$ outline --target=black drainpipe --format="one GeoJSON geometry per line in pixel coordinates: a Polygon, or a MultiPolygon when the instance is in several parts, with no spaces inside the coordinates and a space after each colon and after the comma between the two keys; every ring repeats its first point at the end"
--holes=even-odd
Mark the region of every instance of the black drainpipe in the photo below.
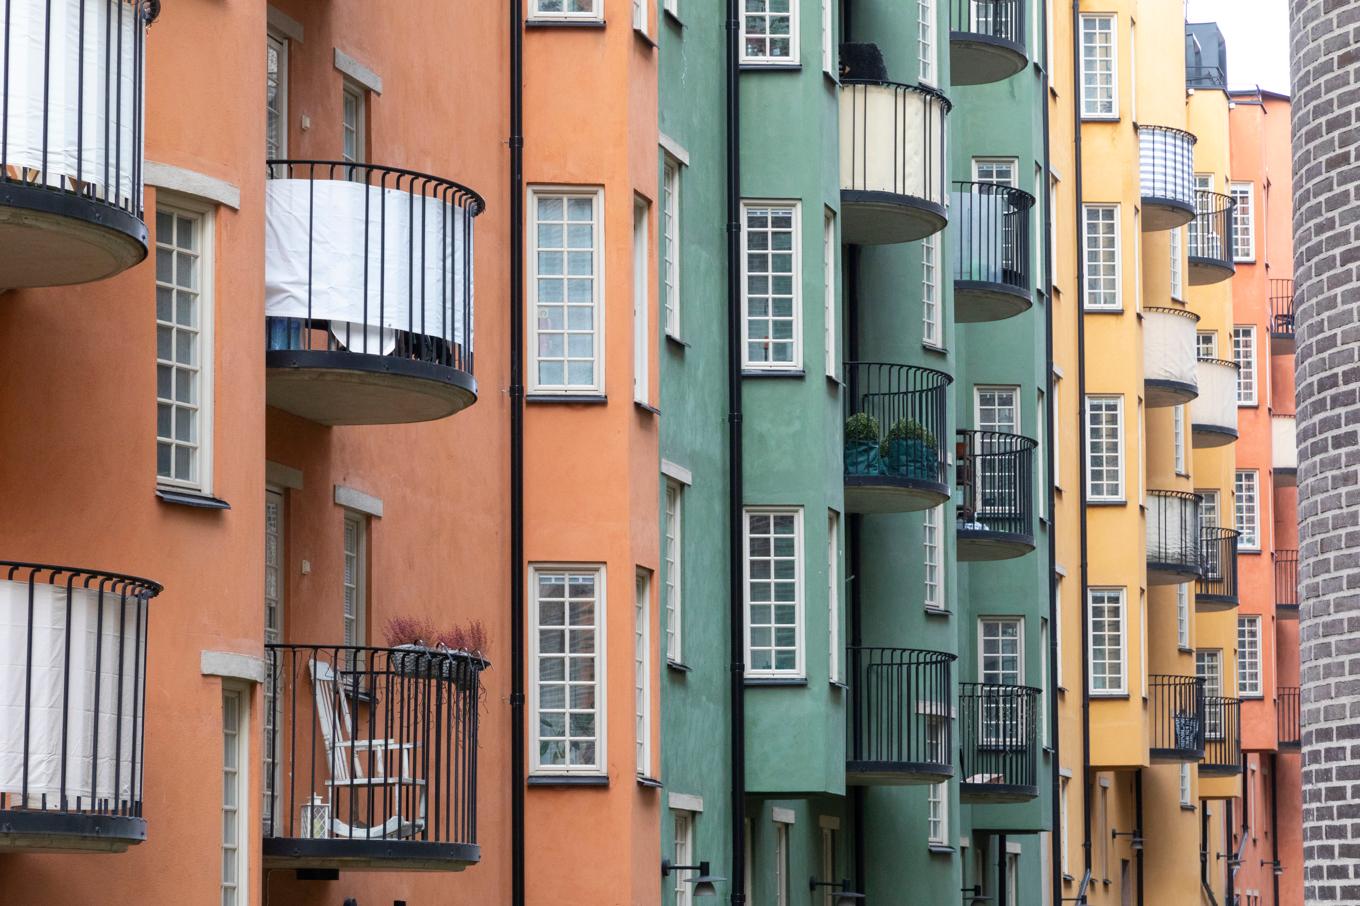
{"type": "MultiPolygon", "coordinates": [[[[1231,906],[1234,902],[1235,874],[1240,866],[1240,862],[1234,866],[1233,861],[1245,847],[1240,845],[1234,849],[1232,838],[1233,812],[1232,799],[1224,799],[1224,806],[1225,810],[1224,825],[1226,850],[1224,854],[1227,867],[1225,885],[1225,906],[1231,906]]],[[[1241,842],[1245,843],[1245,833],[1241,842]]]]}
{"type": "Polygon", "coordinates": [[[1273,895],[1272,906],[1280,906],[1280,893],[1279,856],[1277,799],[1279,790],[1278,781],[1278,755],[1273,753],[1270,757],[1271,773],[1270,795],[1271,799],[1271,823],[1273,895]]]}
{"type": "MultiPolygon", "coordinates": [[[[1140,767],[1135,773],[1135,792],[1136,826],[1137,832],[1146,842],[1146,835],[1143,830],[1144,822],[1143,799],[1143,771],[1140,767]]],[[[1136,864],[1137,902],[1138,906],[1144,906],[1144,848],[1139,848],[1134,853],[1136,864]]]]}
{"type": "Polygon", "coordinates": [[[1006,880],[1006,857],[1007,837],[1003,832],[995,837],[997,848],[997,894],[995,900],[997,906],[1015,906],[1007,900],[1008,890],[1006,880]]]}
{"type": "Polygon", "coordinates": [[[740,74],[738,0],[726,1],[727,256],[728,280],[728,380],[729,586],[731,785],[731,904],[741,906],[745,903],[745,778],[743,562],[743,447],[742,426],[741,319],[740,126],[739,80],[740,74]]]}
{"type": "MultiPolygon", "coordinates": [[[[847,539],[850,581],[850,642],[855,654],[850,660],[852,682],[861,682],[860,648],[863,644],[862,621],[862,515],[849,514],[847,539]]],[[[847,359],[858,362],[859,310],[859,276],[861,247],[853,244],[845,246],[845,339],[847,359]]],[[[864,833],[864,810],[865,788],[857,784],[850,790],[856,891],[867,894],[867,855],[864,833]]],[[[851,730],[856,748],[862,743],[861,728],[857,719],[847,714],[847,720],[853,720],[851,730]]],[[[846,373],[846,392],[853,399],[858,393],[855,373],[846,373]]],[[[854,712],[860,713],[856,703],[854,712]]]]}
{"type": "Polygon", "coordinates": [[[525,905],[525,694],[524,620],[525,616],[524,555],[524,475],[523,452],[524,422],[523,385],[523,237],[524,233],[523,164],[523,59],[522,0],[510,0],[510,183],[509,187],[510,233],[510,288],[509,309],[510,491],[511,525],[510,540],[511,640],[511,732],[512,906],[525,905]]]}

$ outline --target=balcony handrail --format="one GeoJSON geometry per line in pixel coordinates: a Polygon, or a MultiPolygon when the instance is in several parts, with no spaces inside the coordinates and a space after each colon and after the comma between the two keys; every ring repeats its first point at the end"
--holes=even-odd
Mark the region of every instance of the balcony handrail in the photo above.
{"type": "Polygon", "coordinates": [[[1275,585],[1276,607],[1299,607],[1298,580],[1298,551],[1289,549],[1277,549],[1273,552],[1275,585]]]}
{"type": "Polygon", "coordinates": [[[908,648],[852,646],[847,649],[849,672],[847,708],[847,760],[852,762],[906,765],[950,765],[952,751],[952,666],[958,657],[952,653],[908,648]]]}
{"type": "Polygon", "coordinates": [[[1202,757],[1205,743],[1205,679],[1201,677],[1166,674],[1149,674],[1148,682],[1150,748],[1154,752],[1202,757]]]}
{"type": "Polygon", "coordinates": [[[956,483],[962,492],[962,499],[955,512],[959,528],[1032,536],[1034,510],[1033,457],[1038,441],[1023,436],[1002,432],[960,429],[956,433],[956,483]]]}
{"type": "Polygon", "coordinates": [[[1301,709],[1300,686],[1277,686],[1277,735],[1280,744],[1296,746],[1301,743],[1301,709]]]}
{"type": "Polygon", "coordinates": [[[922,84],[906,83],[885,79],[854,77],[847,77],[840,80],[840,86],[853,86],[858,85],[887,87],[917,93],[929,97],[943,105],[943,109],[947,113],[952,110],[952,101],[941,90],[922,84]]]}
{"type": "Polygon", "coordinates": [[[413,193],[419,189],[432,188],[434,192],[421,191],[420,194],[437,194],[455,204],[467,207],[473,217],[483,213],[486,207],[484,198],[476,191],[458,182],[411,169],[371,163],[303,158],[272,158],[265,161],[267,179],[304,178],[299,173],[305,169],[308,178],[316,178],[319,171],[325,171],[325,179],[364,183],[377,186],[413,193]]]}
{"type": "Polygon", "coordinates": [[[1293,279],[1285,278],[1271,278],[1269,282],[1269,300],[1271,315],[1271,332],[1278,336],[1293,336],[1295,326],[1295,283],[1293,279]]]}
{"type": "Polygon", "coordinates": [[[1189,223],[1188,244],[1188,257],[1231,266],[1233,261],[1233,247],[1234,229],[1232,213],[1236,203],[1230,196],[1207,190],[1195,190],[1196,217],[1189,223]]]}
{"type": "Polygon", "coordinates": [[[1202,766],[1221,773],[1240,770],[1241,760],[1241,700],[1235,697],[1207,696],[1205,700],[1205,743],[1202,766]]]}
{"type": "Polygon", "coordinates": [[[841,191],[866,193],[871,197],[883,194],[919,199],[942,210],[947,202],[946,121],[953,104],[940,90],[923,85],[897,82],[884,79],[846,77],[840,83],[842,162],[841,191]],[[870,114],[871,106],[884,113],[879,88],[892,94],[890,103],[891,121],[885,124],[870,114]],[[919,135],[908,140],[907,130],[912,119],[918,119],[919,135]]]}
{"type": "Polygon", "coordinates": [[[1238,575],[1237,550],[1240,534],[1237,530],[1218,526],[1202,526],[1201,531],[1201,559],[1202,573],[1196,584],[1196,597],[1208,597],[1236,601],[1238,596],[1238,575]]]}
{"type": "Polygon", "coordinates": [[[1022,189],[990,182],[956,180],[953,184],[957,196],[949,227],[955,239],[954,262],[955,282],[978,282],[1005,285],[1027,293],[1032,289],[1031,214],[1036,198],[1022,189]]]}
{"type": "Polygon", "coordinates": [[[1033,787],[1037,785],[1039,706],[1040,688],[1020,685],[972,682],[959,684],[960,756],[960,778],[963,783],[970,784],[1033,787]]]}
{"type": "Polygon", "coordinates": [[[1200,315],[1186,308],[1155,306],[1143,306],[1143,313],[1153,313],[1177,316],[1187,319],[1197,324],[1201,319],[1200,315]]]}
{"type": "Polygon", "coordinates": [[[1198,140],[1196,135],[1185,130],[1167,126],[1138,123],[1136,127],[1139,139],[1140,194],[1145,201],[1172,201],[1190,208],[1196,207],[1194,176],[1193,149],[1198,140]]]}
{"type": "Polygon", "coordinates": [[[1147,564],[1198,572],[1201,568],[1200,541],[1198,523],[1198,510],[1202,496],[1188,491],[1149,489],[1145,492],[1148,498],[1147,515],[1147,564]]]}
{"type": "Polygon", "coordinates": [[[1026,12],[1023,0],[952,0],[950,7],[950,27],[952,33],[963,35],[979,35],[989,38],[1006,41],[1024,47],[1026,40],[1026,12]]]}
{"type": "Polygon", "coordinates": [[[847,430],[862,429],[866,435],[859,442],[866,446],[864,462],[854,458],[854,440],[847,436],[846,455],[846,476],[911,479],[942,484],[946,482],[948,459],[945,439],[947,407],[947,388],[953,381],[952,377],[938,370],[905,364],[847,361],[844,365],[847,430]],[[868,449],[869,433],[875,435],[876,454],[868,449]]]}

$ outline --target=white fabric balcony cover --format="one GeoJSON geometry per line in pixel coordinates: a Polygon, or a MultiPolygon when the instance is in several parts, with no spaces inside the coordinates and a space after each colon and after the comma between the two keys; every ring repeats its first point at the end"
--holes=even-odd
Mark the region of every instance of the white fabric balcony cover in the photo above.
{"type": "Polygon", "coordinates": [[[1146,527],[1148,554],[1149,560],[1183,563],[1193,563],[1198,560],[1199,546],[1198,506],[1192,501],[1179,497],[1150,494],[1146,496],[1147,513],[1146,527]]]}
{"type": "Polygon", "coordinates": [[[1009,208],[1008,199],[1003,192],[988,193],[951,191],[950,196],[951,213],[950,222],[957,280],[996,283],[1005,283],[1003,272],[1005,262],[1009,260],[1006,248],[1008,239],[1013,242],[1013,238],[1007,236],[1005,214],[1009,208]]]}
{"type": "Polygon", "coordinates": [[[118,196],[108,201],[132,199],[140,209],[141,185],[133,186],[134,164],[142,159],[143,147],[135,143],[141,98],[137,96],[137,51],[143,26],[136,4],[127,0],[50,0],[51,22],[47,20],[49,0],[11,0],[0,5],[0,35],[9,35],[8,59],[0,42],[0,78],[8,78],[7,140],[0,152],[12,177],[20,176],[19,167],[42,172],[26,176],[51,187],[70,189],[69,179],[91,182],[101,198],[106,184],[118,196]],[[44,109],[46,105],[46,168],[44,162],[44,109]],[[50,56],[43,50],[50,39],[50,56]]]}
{"type": "Polygon", "coordinates": [[[1143,315],[1145,381],[1169,381],[1195,386],[1197,379],[1197,362],[1196,343],[1197,319],[1183,315],[1145,309],[1143,315]]]}
{"type": "Polygon", "coordinates": [[[465,208],[439,200],[398,190],[336,179],[270,179],[266,186],[265,257],[266,315],[276,317],[330,319],[336,337],[351,336],[350,351],[378,354],[378,331],[384,354],[392,350],[397,329],[439,338],[472,348],[472,324],[464,324],[465,295],[472,285],[472,220],[465,208]],[[356,325],[357,338],[340,325],[356,325]],[[364,348],[364,327],[370,339],[364,348]]]}
{"type": "Polygon", "coordinates": [[[1193,138],[1187,134],[1159,129],[1139,128],[1139,140],[1141,196],[1165,198],[1179,201],[1193,208],[1197,202],[1194,187],[1193,138]]]}
{"type": "Polygon", "coordinates": [[[123,609],[119,594],[105,593],[101,624],[98,590],[74,588],[70,604],[70,652],[67,656],[67,588],[40,583],[33,584],[32,670],[27,669],[29,586],[26,581],[0,581],[0,710],[0,792],[18,799],[23,786],[26,673],[32,678],[28,749],[28,805],[40,807],[40,796],[48,795],[48,808],[59,808],[62,783],[62,740],[66,729],[66,791],[69,808],[75,809],[74,797],[81,796],[84,809],[93,795],[114,806],[140,788],[140,778],[133,777],[132,754],[135,745],[141,761],[141,720],[134,720],[134,686],[140,699],[145,688],[136,684],[146,646],[138,640],[138,603],[131,597],[123,609]],[[122,717],[118,718],[120,645],[122,661],[122,717]],[[98,765],[92,764],[97,710],[98,714],[98,765]],[[63,722],[63,689],[69,678],[69,698],[63,722]],[[91,790],[91,768],[95,768],[97,789],[91,790]]]}
{"type": "Polygon", "coordinates": [[[1297,453],[1296,420],[1294,415],[1277,414],[1272,416],[1272,464],[1274,469],[1297,469],[1297,453]]]}
{"type": "Polygon", "coordinates": [[[1237,368],[1231,364],[1214,360],[1198,360],[1197,365],[1197,381],[1200,395],[1191,403],[1191,424],[1228,429],[1237,431],[1237,368]]]}
{"type": "Polygon", "coordinates": [[[882,192],[919,198],[944,205],[943,176],[946,118],[941,100],[931,94],[890,85],[847,84],[841,88],[839,110],[840,122],[841,186],[843,190],[882,192]]]}

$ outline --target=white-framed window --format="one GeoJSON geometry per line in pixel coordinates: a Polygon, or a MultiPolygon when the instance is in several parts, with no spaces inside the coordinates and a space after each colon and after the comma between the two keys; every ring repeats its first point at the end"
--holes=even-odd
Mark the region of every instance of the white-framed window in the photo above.
{"type": "Polygon", "coordinates": [[[1233,257],[1235,262],[1253,262],[1255,258],[1254,184],[1250,182],[1231,182],[1229,186],[1230,197],[1236,203],[1233,212],[1233,257]]]}
{"type": "Polygon", "coordinates": [[[1218,348],[1217,333],[1213,331],[1197,331],[1196,338],[1196,351],[1198,359],[1216,359],[1218,355],[1218,348]]]}
{"type": "Polygon", "coordinates": [[[1019,388],[1012,386],[989,386],[977,385],[974,390],[974,417],[978,430],[1013,434],[1019,432],[1019,388]]]}
{"type": "Polygon", "coordinates": [[[938,78],[937,44],[936,0],[917,0],[917,55],[919,63],[919,80],[928,85],[936,85],[938,78]]]}
{"type": "Polygon", "coordinates": [[[942,551],[943,537],[943,519],[944,507],[942,505],[925,510],[923,516],[923,602],[926,609],[945,609],[943,559],[942,551]]]}
{"type": "Polygon", "coordinates": [[[1172,408],[1173,446],[1173,453],[1174,471],[1179,475],[1187,475],[1187,467],[1185,433],[1185,405],[1177,405],[1172,408]]]}
{"type": "Polygon", "coordinates": [[[535,566],[530,567],[530,618],[531,632],[530,685],[531,771],[542,774],[604,773],[606,763],[605,652],[605,572],[603,566],[535,566]]]}
{"type": "Polygon", "coordinates": [[[157,481],[162,485],[211,495],[212,491],[214,372],[214,307],[213,218],[211,212],[161,202],[157,204],[155,225],[156,267],[157,481]]]}
{"type": "Polygon", "coordinates": [[[1087,396],[1087,483],[1088,497],[1093,500],[1115,501],[1124,500],[1123,425],[1123,398],[1119,396],[1087,396]]]}
{"type": "MultiPolygon", "coordinates": [[[[673,844],[672,861],[674,865],[694,865],[694,825],[695,813],[685,810],[673,809],[673,844]]],[[[688,872],[674,871],[671,874],[675,906],[693,906],[693,893],[692,876],[688,872]]]]}
{"type": "Polygon", "coordinates": [[[1060,775],[1059,805],[1060,869],[1063,876],[1070,877],[1070,859],[1068,851],[1069,843],[1069,791],[1070,777],[1060,775]]]}
{"type": "Polygon", "coordinates": [[[1023,619],[1018,617],[982,617],[978,622],[979,666],[979,681],[986,684],[1019,685],[1024,684],[1023,619]]]}
{"type": "Polygon", "coordinates": [[[791,906],[790,891],[790,849],[789,840],[791,822],[774,820],[775,836],[774,882],[775,892],[775,906],[791,906]]]}
{"type": "Polygon", "coordinates": [[[822,66],[824,73],[834,77],[836,73],[835,56],[834,25],[834,17],[833,0],[821,0],[822,40],[822,66]]]}
{"type": "Polygon", "coordinates": [[[837,315],[836,294],[837,257],[836,214],[827,208],[824,218],[823,266],[824,276],[824,328],[825,370],[828,377],[836,378],[838,374],[838,346],[836,326],[837,315]]]}
{"type": "Polygon", "coordinates": [[[748,508],[744,515],[744,570],[747,664],[747,675],[804,677],[803,638],[803,511],[799,508],[748,508]]]}
{"type": "Polygon", "coordinates": [[[794,0],[745,0],[741,21],[742,64],[778,63],[782,64],[795,63],[798,38],[798,11],[799,3],[794,0]]]}
{"type": "MultiPolygon", "coordinates": [[[[1054,685],[1060,691],[1065,691],[1064,683],[1063,634],[1063,620],[1061,616],[1053,625],[1053,642],[1056,655],[1054,685]]],[[[1059,613],[1062,613],[1064,588],[1064,574],[1055,569],[1053,578],[1057,599],[1059,603],[1059,613]]]]}
{"type": "MultiPolygon", "coordinates": [[[[1196,650],[1195,660],[1197,676],[1204,680],[1204,694],[1206,698],[1222,697],[1222,652],[1218,649],[1196,650]]],[[[1221,739],[1223,735],[1222,717],[1224,712],[1219,708],[1206,708],[1205,735],[1213,739],[1221,739]]]]}
{"type": "Polygon", "coordinates": [[[1196,493],[1200,496],[1198,508],[1199,526],[1202,534],[1205,528],[1216,527],[1220,524],[1220,497],[1218,489],[1196,489],[1196,493]]]}
{"type": "MultiPolygon", "coordinates": [[[[1189,253],[1191,257],[1219,257],[1222,253],[1216,231],[1210,231],[1206,234],[1202,228],[1200,218],[1197,217],[1188,224],[1189,253]]],[[[1202,193],[1214,191],[1214,176],[1210,173],[1195,173],[1193,177],[1197,211],[1202,213],[1207,210],[1205,197],[1202,193]]]]}
{"type": "Polygon", "coordinates": [[[1119,115],[1117,67],[1117,20],[1114,14],[1082,14],[1080,24],[1081,52],[1080,56],[1081,84],[1081,114],[1084,119],[1117,119],[1119,115]]]}
{"type": "Polygon", "coordinates": [[[743,315],[743,367],[750,369],[790,370],[801,367],[801,272],[799,259],[800,207],[796,202],[767,203],[744,202],[742,207],[743,315]]]}
{"type": "Polygon", "coordinates": [[[1148,663],[1149,639],[1147,615],[1147,594],[1145,589],[1139,589],[1139,629],[1140,679],[1144,701],[1148,698],[1148,663]]]}
{"type": "Polygon", "coordinates": [[[1235,474],[1234,501],[1235,517],[1235,527],[1239,534],[1239,549],[1254,551],[1260,550],[1259,517],[1259,473],[1254,470],[1238,470],[1235,474]]]}
{"type": "Polygon", "coordinates": [[[679,19],[680,15],[680,0],[664,0],[663,6],[665,11],[679,19]]]}
{"type": "Polygon", "coordinates": [[[640,569],[635,576],[634,640],[635,756],[638,776],[649,777],[651,772],[651,681],[650,626],[651,622],[650,589],[650,575],[640,569]]]}
{"type": "MultiPolygon", "coordinates": [[[[1063,430],[1061,395],[1062,380],[1058,374],[1054,373],[1050,375],[1050,396],[1054,423],[1060,436],[1063,430]]],[[[1052,443],[1051,448],[1051,453],[1053,464],[1053,486],[1059,490],[1062,486],[1061,454],[1062,443],[1052,443]]]]}
{"type": "Polygon", "coordinates": [[[603,240],[602,189],[530,189],[528,257],[529,390],[533,393],[604,393],[604,307],[602,303],[603,240]]]}
{"type": "Polygon", "coordinates": [[[634,400],[645,405],[649,403],[650,385],[650,350],[652,334],[650,327],[649,308],[648,225],[651,208],[639,199],[634,206],[633,247],[633,271],[634,275],[633,314],[634,351],[633,360],[633,388],[634,400]]]}
{"type": "Polygon", "coordinates": [[[681,338],[680,268],[681,247],[679,242],[681,175],[679,162],[667,157],[663,163],[661,221],[661,255],[664,319],[665,332],[671,337],[681,338]]]}
{"type": "Polygon", "coordinates": [[[1192,782],[1192,770],[1190,764],[1184,762],[1180,764],[1179,781],[1179,802],[1182,807],[1193,807],[1194,803],[1193,799],[1192,782]]]}
{"type": "Polygon", "coordinates": [[[683,578],[683,487],[677,483],[669,481],[665,483],[665,494],[663,520],[663,553],[665,576],[663,591],[665,596],[664,608],[666,632],[666,652],[668,660],[674,663],[683,663],[683,611],[682,600],[683,578]]]}
{"type": "Polygon", "coordinates": [[[835,683],[842,682],[840,643],[841,601],[840,556],[840,515],[835,511],[828,511],[827,552],[829,659],[829,681],[835,683]]]}
{"type": "Polygon", "coordinates": [[[1090,588],[1089,593],[1089,672],[1092,696],[1127,694],[1125,604],[1125,588],[1090,588]]]}
{"type": "Polygon", "coordinates": [[[1040,519],[1047,519],[1048,513],[1049,490],[1047,483],[1047,462],[1050,455],[1048,437],[1047,403],[1044,391],[1039,389],[1036,393],[1036,426],[1035,433],[1037,445],[1036,467],[1039,477],[1039,492],[1037,496],[1037,512],[1040,519]]]}
{"type": "MultiPolygon", "coordinates": [[[[342,637],[344,645],[362,647],[367,645],[367,627],[368,619],[367,596],[368,544],[369,517],[363,514],[346,511],[343,518],[343,562],[342,577],[343,595],[342,618],[342,637]]],[[[363,660],[356,653],[350,652],[351,667],[363,660]]]]}
{"type": "Polygon", "coordinates": [[[1184,247],[1182,227],[1175,227],[1169,232],[1170,254],[1170,293],[1172,298],[1183,301],[1185,296],[1184,269],[1184,247]]]}
{"type": "Polygon", "coordinates": [[[992,183],[1013,187],[1017,187],[1018,162],[1016,158],[976,157],[972,160],[973,181],[977,182],[992,183]]]}
{"type": "Polygon", "coordinates": [[[1258,698],[1262,696],[1261,645],[1261,617],[1256,615],[1238,616],[1237,627],[1237,667],[1238,691],[1240,696],[1250,698],[1258,698]]]}
{"type": "MultiPolygon", "coordinates": [[[[839,827],[838,819],[824,816],[820,820],[821,841],[820,854],[820,877],[826,879],[834,879],[838,877],[837,870],[837,834],[839,827]]],[[[833,888],[826,887],[822,889],[822,906],[835,906],[837,894],[833,888]]]]}
{"type": "Polygon", "coordinates": [[[266,159],[282,159],[288,156],[288,74],[289,46],[288,39],[270,32],[267,36],[266,67],[267,71],[266,86],[266,159]]]}
{"type": "Polygon", "coordinates": [[[1186,649],[1190,648],[1190,610],[1188,584],[1182,583],[1175,586],[1176,590],[1177,643],[1179,648],[1186,649]]]}
{"type": "Polygon", "coordinates": [[[222,777],[222,857],[221,906],[244,906],[250,902],[249,885],[247,875],[250,834],[254,832],[250,825],[248,805],[249,725],[249,693],[242,688],[224,685],[222,691],[223,772],[222,777]]]}
{"type": "Polygon", "coordinates": [[[927,789],[927,840],[931,846],[949,846],[949,783],[943,782],[929,785],[927,789]]]}
{"type": "MultiPolygon", "coordinates": [[[[286,534],[284,493],[270,486],[265,494],[265,531],[264,644],[277,644],[284,642],[285,620],[286,534]]],[[[262,815],[266,829],[266,836],[277,836],[278,823],[282,818],[279,808],[282,785],[282,753],[276,750],[278,729],[282,724],[282,700],[276,687],[282,671],[267,668],[263,685],[262,760],[265,766],[273,766],[273,771],[266,771],[262,785],[262,815]]]]}
{"type": "Polygon", "coordinates": [[[1050,748],[1052,744],[1048,712],[1049,684],[1049,657],[1050,633],[1049,622],[1047,618],[1040,618],[1039,626],[1040,630],[1039,660],[1040,664],[1040,690],[1039,703],[1040,743],[1046,748],[1050,748]]]}
{"type": "Polygon", "coordinates": [[[1255,406],[1258,400],[1257,384],[1256,329],[1254,325],[1235,325],[1232,329],[1232,339],[1234,360],[1238,366],[1236,397],[1239,406],[1255,406]]]}
{"type": "Polygon", "coordinates": [[[632,21],[634,29],[646,33],[648,28],[648,4],[653,0],[633,0],[632,21]]]}
{"type": "Polygon", "coordinates": [[[1122,293],[1120,267],[1120,205],[1088,204],[1083,206],[1086,269],[1085,267],[1085,308],[1089,310],[1118,310],[1122,308],[1122,293]]]}
{"type": "Polygon", "coordinates": [[[367,158],[366,148],[367,92],[364,88],[346,80],[342,88],[342,159],[348,163],[364,163],[367,158]]]}
{"type": "Polygon", "coordinates": [[[602,10],[603,0],[531,0],[530,17],[542,19],[585,19],[592,20],[601,18],[603,14],[602,10]]]}
{"type": "Polygon", "coordinates": [[[938,233],[921,240],[922,258],[922,299],[923,343],[938,348],[943,346],[939,277],[939,254],[938,233]]]}

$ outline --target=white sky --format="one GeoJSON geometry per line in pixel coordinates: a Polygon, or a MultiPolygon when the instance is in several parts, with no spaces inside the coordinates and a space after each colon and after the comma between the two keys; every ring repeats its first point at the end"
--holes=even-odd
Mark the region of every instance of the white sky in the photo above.
{"type": "Polygon", "coordinates": [[[1228,55],[1228,80],[1230,88],[1261,88],[1285,94],[1290,92],[1289,65],[1289,27],[1288,0],[1187,0],[1187,22],[1216,22],[1225,37],[1228,55]]]}

